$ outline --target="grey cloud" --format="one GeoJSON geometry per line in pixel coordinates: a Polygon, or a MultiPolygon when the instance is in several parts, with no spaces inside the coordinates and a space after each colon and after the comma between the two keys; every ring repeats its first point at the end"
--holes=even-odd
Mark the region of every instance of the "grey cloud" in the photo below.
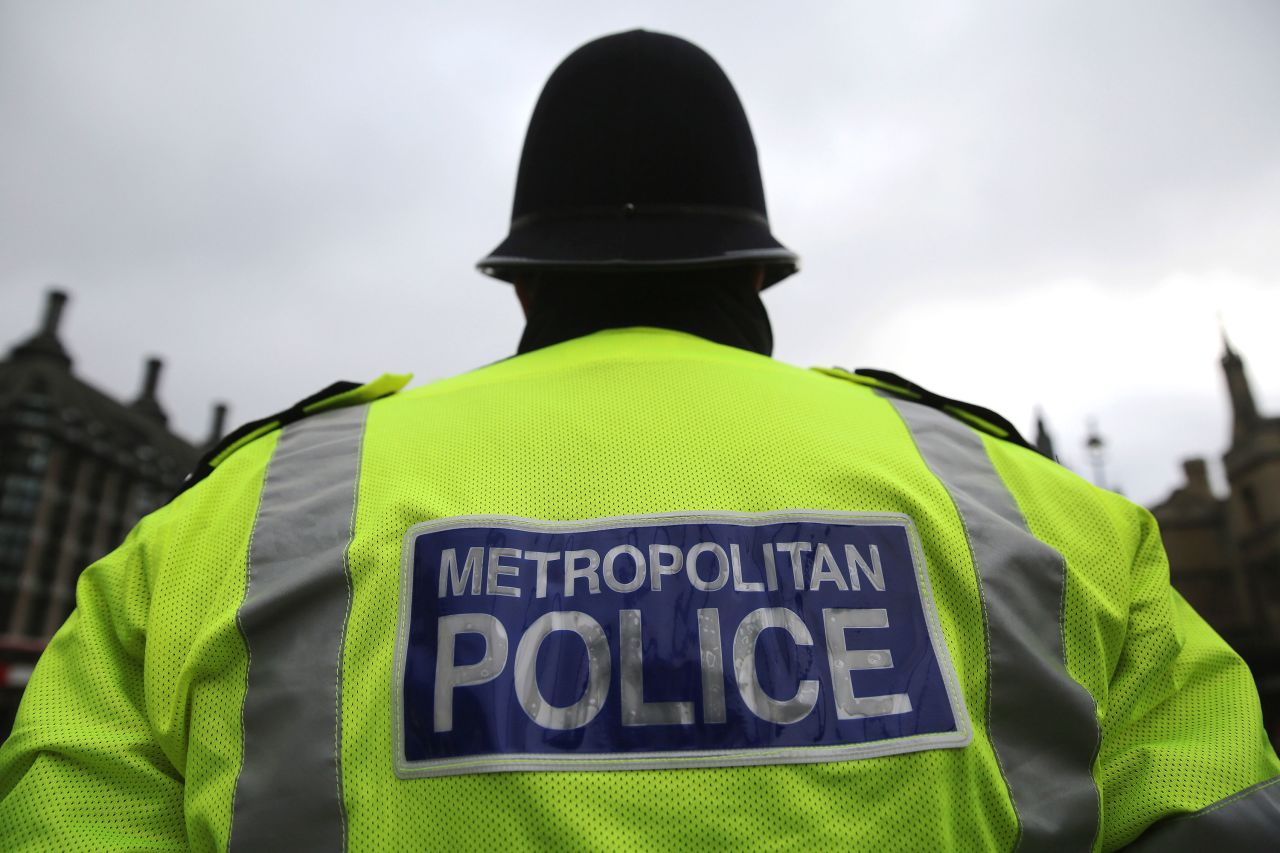
{"type": "MultiPolygon", "coordinates": [[[[459,4],[236,2],[209,5],[50,1],[0,5],[0,294],[0,343],[16,340],[34,323],[40,287],[58,280],[77,294],[68,316],[68,341],[95,379],[122,396],[134,393],[141,357],[156,350],[170,358],[164,392],[182,432],[201,434],[211,397],[231,398],[239,420],[278,408],[337,377],[365,378],[383,369],[418,368],[427,379],[508,355],[519,332],[519,313],[503,286],[482,280],[470,267],[504,232],[525,123],[545,76],[568,50],[601,33],[640,25],[688,36],[716,55],[743,94],[757,134],[777,233],[805,257],[805,273],[769,294],[782,357],[808,362],[846,360],[832,345],[871,317],[945,293],[991,298],[1066,276],[1091,276],[1116,288],[1139,289],[1172,269],[1214,267],[1280,279],[1275,193],[1280,189],[1280,53],[1274,50],[1280,7],[1268,2],[969,3],[929,11],[882,3],[648,3],[619,8],[574,2],[513,5],[498,11],[459,4]]],[[[1145,424],[1143,411],[1121,408],[1115,418],[1145,424]]]]}

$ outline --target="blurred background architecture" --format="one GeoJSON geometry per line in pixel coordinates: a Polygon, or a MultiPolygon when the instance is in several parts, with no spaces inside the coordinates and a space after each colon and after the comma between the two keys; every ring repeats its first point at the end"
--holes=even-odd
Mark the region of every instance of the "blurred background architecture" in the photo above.
{"type": "Polygon", "coordinates": [[[83,568],[118,545],[136,521],[171,497],[200,456],[202,446],[217,440],[222,431],[226,407],[215,406],[210,434],[198,445],[172,433],[157,395],[163,364],[157,357],[146,360],[139,395],[129,402],[118,401],[75,376],[73,361],[57,332],[68,298],[63,291],[49,292],[42,320],[36,333],[17,344],[0,364],[0,737],[7,735],[24,685],[40,652],[74,607],[76,581],[83,568]]]}
{"type": "Polygon", "coordinates": [[[1221,362],[1232,418],[1231,442],[1222,459],[1228,491],[1221,497],[1212,489],[1206,458],[1184,460],[1185,483],[1151,509],[1158,521],[1169,558],[1173,582],[1186,599],[1248,662],[1258,683],[1264,713],[1273,741],[1280,741],[1280,417],[1266,417],[1259,412],[1243,360],[1224,335],[1221,362]]]}
{"type": "MultiPolygon", "coordinates": [[[[57,331],[68,295],[51,291],[37,332],[16,345],[0,365],[0,738],[7,735],[23,689],[37,656],[74,607],[75,586],[80,570],[118,545],[138,519],[170,498],[205,449],[222,437],[227,407],[215,404],[208,435],[195,444],[171,432],[157,394],[163,362],[153,357],[146,362],[140,391],[134,400],[122,403],[75,376],[73,362],[57,331]]],[[[1215,492],[1205,457],[1184,461],[1185,483],[1151,509],[1160,524],[1175,587],[1246,658],[1257,680],[1270,733],[1280,741],[1280,419],[1260,413],[1241,357],[1224,337],[1221,362],[1233,424],[1223,461],[1227,494],[1215,492]]],[[[1092,423],[1086,441],[1094,481],[1105,486],[1104,439],[1092,423]]],[[[1054,446],[1042,414],[1037,412],[1035,445],[1047,456],[1055,458],[1054,446]]]]}

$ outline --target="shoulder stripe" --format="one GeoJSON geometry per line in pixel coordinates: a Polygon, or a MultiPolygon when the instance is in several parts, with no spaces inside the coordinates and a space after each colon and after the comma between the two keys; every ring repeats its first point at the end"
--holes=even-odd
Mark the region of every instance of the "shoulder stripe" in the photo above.
{"type": "Polygon", "coordinates": [[[329,394],[321,393],[299,403],[295,406],[301,409],[304,414],[311,415],[330,410],[367,402],[395,393],[403,388],[412,378],[412,374],[384,374],[373,381],[357,386],[351,383],[338,383],[353,386],[344,390],[329,394]]]}
{"type": "Polygon", "coordinates": [[[237,618],[248,649],[249,667],[243,710],[244,756],[234,795],[230,846],[243,849],[342,849],[345,845],[345,811],[341,791],[340,745],[341,725],[341,653],[350,597],[347,551],[353,532],[363,434],[368,405],[334,410],[286,426],[269,466],[250,545],[246,594],[237,618]]]}
{"type": "Polygon", "coordinates": [[[900,400],[879,391],[895,408],[908,428],[924,460],[949,493],[967,533],[982,595],[988,639],[988,734],[1005,777],[1020,826],[1018,849],[1041,851],[1089,850],[1099,830],[1100,802],[1091,770],[1101,741],[1094,699],[1067,671],[1063,635],[1065,564],[1061,554],[1032,535],[1013,497],[993,467],[979,436],[961,423],[929,406],[900,400]]]}
{"type": "Polygon", "coordinates": [[[384,374],[377,379],[362,385],[347,381],[339,381],[273,415],[244,424],[231,432],[207,450],[178,490],[177,494],[184,492],[209,475],[223,462],[240,449],[264,435],[320,412],[366,403],[397,392],[412,380],[412,374],[384,374]]]}
{"type": "Polygon", "coordinates": [[[990,409],[939,395],[908,380],[886,371],[862,368],[851,372],[840,368],[813,368],[816,372],[889,393],[897,397],[920,403],[945,412],[954,417],[983,432],[1033,451],[1040,452],[1025,440],[1011,422],[990,409]]]}
{"type": "Polygon", "coordinates": [[[912,400],[921,400],[921,395],[900,384],[896,384],[859,372],[853,372],[838,368],[813,368],[814,371],[829,376],[873,388],[884,390],[901,397],[912,400]]]}

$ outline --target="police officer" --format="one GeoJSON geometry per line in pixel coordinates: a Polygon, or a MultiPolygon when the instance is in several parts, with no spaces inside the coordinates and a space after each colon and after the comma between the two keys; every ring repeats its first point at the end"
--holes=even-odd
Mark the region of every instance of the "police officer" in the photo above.
{"type": "Polygon", "coordinates": [[[0,762],[0,843],[7,849],[783,848],[925,850],[1189,849],[1217,840],[1223,849],[1270,849],[1278,838],[1280,766],[1262,731],[1256,692],[1246,667],[1169,586],[1167,563],[1151,515],[1034,453],[1003,418],[882,372],[804,371],[770,360],[771,332],[757,292],[796,271],[797,258],[770,235],[751,132],[728,80],[704,51],[671,36],[631,31],[582,46],[551,76],[529,126],[509,236],[480,267],[515,284],[529,321],[516,358],[405,393],[406,376],[335,386],[228,437],[174,501],[142,521],[118,550],[84,571],[74,612],[39,662],[0,762]]]}

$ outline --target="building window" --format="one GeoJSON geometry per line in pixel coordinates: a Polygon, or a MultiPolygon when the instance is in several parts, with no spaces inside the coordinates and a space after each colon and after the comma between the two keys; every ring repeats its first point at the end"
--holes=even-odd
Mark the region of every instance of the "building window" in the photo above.
{"type": "Polygon", "coordinates": [[[15,572],[19,569],[23,561],[30,533],[27,525],[9,521],[0,521],[0,577],[6,573],[2,570],[7,568],[15,572]]]}
{"type": "Polygon", "coordinates": [[[0,480],[0,513],[22,517],[29,517],[33,514],[40,495],[40,480],[36,477],[24,475],[10,475],[0,480]]]}

